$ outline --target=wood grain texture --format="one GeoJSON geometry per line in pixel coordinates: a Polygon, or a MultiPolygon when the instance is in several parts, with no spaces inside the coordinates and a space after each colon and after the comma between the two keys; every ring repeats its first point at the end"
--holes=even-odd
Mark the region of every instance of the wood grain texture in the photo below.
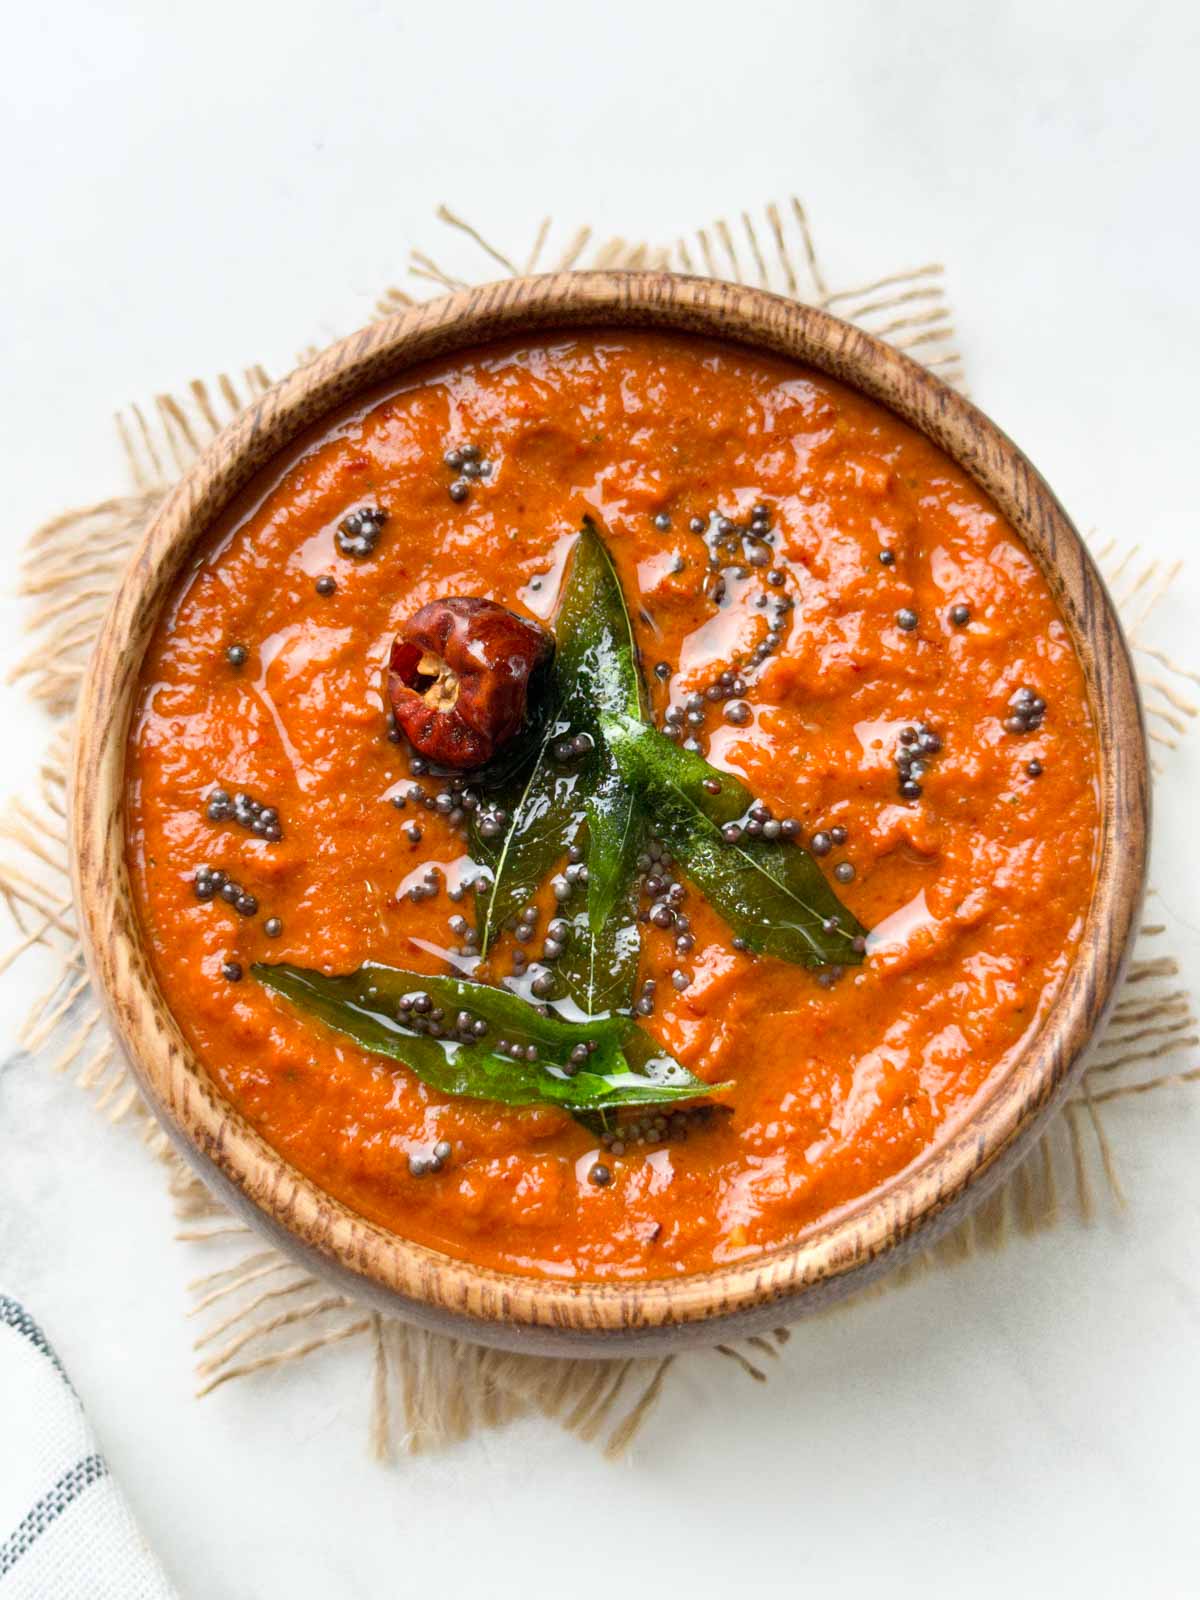
{"type": "Polygon", "coordinates": [[[623,1356],[636,1349],[675,1348],[780,1324],[857,1287],[937,1239],[1008,1174],[1072,1084],[1116,989],[1141,909],[1149,828],[1148,760],[1134,671],[1111,600],[1075,530],[1040,475],[1005,435],[966,400],[896,351],[831,316],[759,290],[659,272],[592,272],[506,280],[411,309],[336,344],[266,394],[226,430],[170,493],[129,567],[106,618],[82,691],[70,799],[73,878],[86,957],[116,1034],[150,1102],[174,1141],[224,1199],[283,1248],[370,1302],[435,1329],[522,1351],[623,1356]],[[221,1096],[183,1038],[157,986],[144,952],[124,860],[124,761],[140,663],[161,611],[191,550],[249,479],[297,435],[343,403],[423,362],[515,333],[588,326],[658,327],[724,338],[817,367],[884,403],[958,461],[1010,520],[1046,575],[1082,661],[1102,754],[1098,878],[1076,960],[1034,1040],[962,1122],[898,1178],[788,1244],[747,1263],[684,1278],[633,1285],[556,1284],[475,1267],[389,1233],[337,1203],[280,1158],[221,1096]]]}

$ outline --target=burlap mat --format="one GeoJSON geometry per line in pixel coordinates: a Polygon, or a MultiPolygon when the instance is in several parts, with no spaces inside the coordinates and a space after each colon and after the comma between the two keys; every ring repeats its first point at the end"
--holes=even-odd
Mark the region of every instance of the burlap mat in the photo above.
{"type": "MultiPolygon", "coordinates": [[[[382,1457],[398,1446],[416,1452],[536,1411],[616,1455],[628,1445],[660,1393],[674,1359],[698,1364],[712,1355],[607,1362],[510,1356],[424,1332],[368,1310],[297,1267],[228,1213],[169,1149],[107,1033],[84,972],[67,877],[64,781],[72,708],[100,619],[125,560],[172,482],[224,424],[271,381],[254,365],[236,379],[226,374],[131,408],[117,418],[132,479],[129,493],[55,517],[28,540],[21,590],[34,600],[31,650],[12,672],[57,721],[34,804],[12,800],[1,830],[0,891],[18,931],[18,942],[0,962],[1,973],[38,944],[52,948],[59,968],[52,988],[35,1003],[20,1038],[27,1055],[73,1076],[111,1123],[131,1126],[165,1167],[184,1242],[208,1256],[208,1270],[192,1283],[198,1396],[296,1360],[356,1359],[364,1363],[372,1447],[382,1457]]],[[[1089,1221],[1100,1204],[1125,1204],[1109,1127],[1128,1098],[1200,1078],[1200,1068],[1164,1072],[1157,1064],[1200,1043],[1190,1001],[1155,918],[1152,892],[1148,919],[1112,1017],[1075,1094],[1007,1185],[934,1250],[894,1273],[870,1294],[1071,1217],[1089,1221]]],[[[597,244],[583,227],[551,255],[551,223],[539,225],[529,255],[518,263],[443,207],[438,216],[454,232],[446,247],[479,266],[473,281],[540,268],[672,266],[710,276],[757,282],[832,311],[896,345],[960,386],[963,377],[939,265],[886,273],[854,290],[829,288],[802,207],[795,201],[662,247],[613,239],[597,244]]],[[[1096,550],[1137,654],[1155,754],[1156,782],[1171,781],[1163,765],[1197,713],[1189,692],[1200,678],[1172,663],[1152,645],[1151,612],[1176,572],[1111,543],[1096,550]]],[[[780,1381],[802,1381],[779,1361],[788,1332],[715,1347],[730,1371],[760,1382],[783,1366],[780,1381]]],[[[409,274],[438,293],[472,282],[413,249],[409,274]]],[[[413,303],[408,292],[390,287],[377,303],[381,315],[413,303]]]]}

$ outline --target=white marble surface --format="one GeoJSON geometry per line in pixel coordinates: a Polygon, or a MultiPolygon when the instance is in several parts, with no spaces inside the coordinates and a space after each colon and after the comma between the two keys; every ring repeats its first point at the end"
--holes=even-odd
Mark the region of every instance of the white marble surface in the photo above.
{"type": "MultiPolygon", "coordinates": [[[[1159,617],[1164,644],[1199,667],[1196,454],[1200,241],[1195,190],[1198,12],[1189,4],[787,4],[637,4],[386,6],[370,0],[191,6],[64,0],[7,17],[0,109],[8,224],[1,259],[5,553],[11,577],[24,530],[65,503],[110,493],[120,478],[107,415],[125,401],[255,358],[279,370],[298,347],[366,321],[377,289],[401,276],[409,244],[440,245],[432,207],[445,198],[519,250],[539,215],[665,239],[718,215],[795,191],[805,196],[836,279],[944,257],[975,396],[1031,451],[1079,522],[1187,563],[1159,617]]],[[[205,1264],[175,1241],[161,1178],[132,1139],[103,1125],[80,1092],[17,1055],[0,1068],[0,1279],[28,1302],[59,1346],[146,1531],[188,1597],[651,1594],[665,1579],[696,1593],[1175,1595],[1197,1592],[1198,1090],[1168,1090],[1122,1108],[1111,1124],[1130,1207],[978,1261],[800,1331],[769,1388],[746,1383],[715,1357],[688,1365],[631,1461],[614,1468],[550,1427],[531,1424],[386,1471],[365,1459],[363,1370],[344,1353],[193,1403],[184,1286],[205,1264]]],[[[1200,740],[1167,758],[1155,849],[1158,907],[1192,979],[1200,975],[1194,800],[1200,740]]],[[[15,687],[0,688],[5,787],[28,783],[48,728],[15,687]]],[[[38,977],[37,960],[2,978],[0,1014],[9,1037],[38,977]]],[[[0,596],[0,663],[14,660],[21,609],[6,584],[0,596]]]]}

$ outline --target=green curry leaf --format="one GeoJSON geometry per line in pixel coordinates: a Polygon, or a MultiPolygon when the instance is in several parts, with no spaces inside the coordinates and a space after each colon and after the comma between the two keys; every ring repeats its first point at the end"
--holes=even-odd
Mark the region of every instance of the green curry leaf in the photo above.
{"type": "Polygon", "coordinates": [[[435,977],[369,962],[351,975],[333,976],[288,965],[254,964],[250,973],[270,989],[372,1052],[403,1063],[421,1080],[443,1093],[512,1105],[553,1104],[568,1110],[601,1110],[628,1105],[654,1105],[694,1099],[714,1091],[666,1053],[627,1018],[592,1019],[575,1024],[541,1012],[509,990],[454,977],[435,977]],[[417,1030],[412,1013],[401,1010],[401,1000],[426,995],[443,1013],[451,1031],[460,1010],[488,1023],[484,1039],[439,1038],[417,1030]],[[502,1039],[510,1046],[535,1047],[536,1060],[517,1059],[497,1048],[502,1039]],[[572,1070],[571,1051],[588,1041],[596,1045],[585,1065],[572,1070]]]}
{"type": "Polygon", "coordinates": [[[627,881],[622,891],[612,903],[598,930],[591,925],[590,903],[568,920],[571,930],[565,950],[557,964],[557,970],[570,997],[581,1010],[590,1015],[630,1011],[639,968],[641,940],[631,885],[627,881]]]}
{"type": "Polygon", "coordinates": [[[839,900],[813,857],[796,843],[749,837],[743,828],[755,796],[739,780],[684,749],[638,718],[606,718],[605,739],[624,778],[653,815],[655,828],[687,876],[750,950],[807,966],[861,963],[865,930],[839,900]],[[741,830],[739,838],[728,838],[723,830],[732,826],[741,830]]]}
{"type": "Polygon", "coordinates": [[[519,911],[531,898],[576,837],[584,821],[583,803],[590,776],[585,770],[568,770],[554,760],[551,746],[566,728],[560,714],[548,718],[533,765],[490,800],[483,812],[499,807],[507,811],[509,820],[500,841],[494,846],[479,835],[479,812],[473,817],[473,851],[491,867],[491,886],[481,907],[481,948],[485,954],[505,921],[519,911]]]}
{"type": "Polygon", "coordinates": [[[643,716],[644,699],[634,635],[616,568],[592,518],[586,516],[574,552],[556,623],[556,652],[550,688],[551,709],[532,766],[507,785],[497,803],[510,814],[501,843],[492,849],[474,824],[473,840],[492,870],[492,884],[482,919],[481,948],[486,952],[503,923],[529,900],[551,869],[577,839],[584,817],[588,827],[588,913],[592,937],[613,944],[614,930],[608,926],[630,881],[641,838],[632,795],[604,744],[602,723],[604,716],[643,716]],[[554,760],[554,745],[559,739],[584,734],[591,740],[591,751],[566,767],[554,760]]]}
{"type": "Polygon", "coordinates": [[[557,626],[565,641],[561,669],[564,681],[579,687],[579,712],[583,731],[591,737],[595,746],[586,804],[588,826],[588,917],[593,938],[601,939],[632,879],[634,862],[644,835],[633,794],[617,767],[604,737],[605,719],[627,716],[641,721],[646,708],[635,636],[618,574],[593,519],[585,517],[557,626]]]}
{"type": "Polygon", "coordinates": [[[645,698],[639,670],[636,640],[617,572],[594,519],[586,515],[572,557],[572,564],[556,621],[557,655],[560,683],[568,689],[585,679],[590,718],[629,716],[640,719],[645,713],[645,698]]]}

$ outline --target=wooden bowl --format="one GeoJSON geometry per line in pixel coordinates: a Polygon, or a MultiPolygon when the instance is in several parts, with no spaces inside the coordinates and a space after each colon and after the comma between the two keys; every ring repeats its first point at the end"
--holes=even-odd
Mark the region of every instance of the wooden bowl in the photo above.
{"type": "Polygon", "coordinates": [[[334,346],[265,394],[224,431],[169,495],[135,555],[107,615],[81,695],[70,807],[74,885],[90,972],[147,1098],[180,1149],[224,1200],[283,1248],[365,1300],[436,1329],[511,1349],[621,1356],[640,1348],[674,1348],[777,1325],[865,1283],[960,1220],[1018,1161],[1081,1070],[1083,1053],[1113,996],[1140,912],[1148,837],[1148,761],[1134,670],[1112,603],[1076,532],[1042,478],[1005,435],[961,396],[890,347],[827,314],[755,289],[658,272],[590,272],[510,280],[451,295],[368,327],[334,346]],[[676,1280],[626,1284],[565,1284],[512,1275],[455,1260],[375,1226],[330,1197],[280,1157],[223,1098],[187,1045],[151,973],[133,904],[124,857],[124,769],[127,737],[143,653],[191,550],[249,479],[302,431],[352,397],[425,362],[505,336],[582,326],[653,327],[714,336],[817,367],[888,406],[957,461],[1008,517],[1048,579],[1081,659],[1100,745],[1100,834],[1097,879],[1077,957],[1030,1047],[991,1084],[970,1115],[895,1179],[789,1243],[753,1260],[676,1280]]]}

